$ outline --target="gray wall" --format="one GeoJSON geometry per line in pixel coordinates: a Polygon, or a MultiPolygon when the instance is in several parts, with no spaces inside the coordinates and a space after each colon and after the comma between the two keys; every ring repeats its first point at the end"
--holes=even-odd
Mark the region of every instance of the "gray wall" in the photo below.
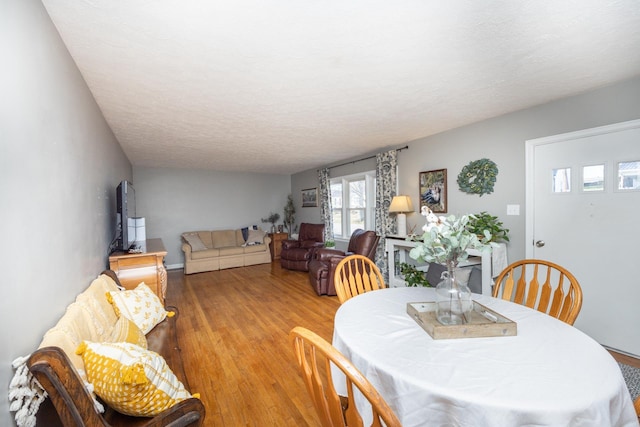
{"type": "Polygon", "coordinates": [[[222,229],[235,229],[253,225],[257,225],[265,230],[269,229],[272,224],[260,222],[261,218],[266,218],[270,212],[280,213],[279,225],[283,219],[283,211],[287,197],[291,190],[290,175],[283,175],[240,173],[204,170],[134,167],[133,183],[136,193],[137,216],[145,217],[147,238],[162,238],[168,253],[165,260],[168,268],[177,268],[183,265],[184,259],[181,249],[180,234],[187,231],[222,229]]]}
{"type": "MultiPolygon", "coordinates": [[[[525,257],[525,140],[640,118],[640,77],[604,88],[506,115],[417,140],[408,143],[409,149],[398,153],[399,193],[410,195],[416,212],[407,215],[408,228],[415,226],[418,232],[424,224],[424,218],[419,215],[418,182],[419,172],[437,169],[447,169],[448,179],[448,212],[455,215],[485,211],[498,216],[510,230],[509,261],[525,257]],[[456,180],[461,169],[471,161],[487,157],[498,164],[499,173],[493,193],[481,197],[460,192],[456,180]],[[520,204],[520,216],[506,216],[507,204],[520,204]]],[[[291,185],[295,195],[299,189],[317,186],[317,175],[315,169],[293,175],[291,185]]],[[[310,211],[311,215],[304,218],[319,220],[319,211],[310,211]]],[[[337,170],[332,170],[332,176],[347,174],[337,170]]]]}
{"type": "Polygon", "coordinates": [[[5,344],[0,347],[0,382],[3,396],[0,400],[0,425],[15,425],[9,412],[6,392],[13,373],[11,362],[17,357],[29,354],[36,348],[47,329],[53,326],[64,310],[74,299],[107,264],[107,249],[114,231],[115,215],[115,188],[119,180],[132,178],[131,166],[111,132],[40,1],[36,0],[1,1],[0,8],[0,122],[0,224],[3,241],[0,258],[4,260],[0,309],[1,341],[5,344]]]}

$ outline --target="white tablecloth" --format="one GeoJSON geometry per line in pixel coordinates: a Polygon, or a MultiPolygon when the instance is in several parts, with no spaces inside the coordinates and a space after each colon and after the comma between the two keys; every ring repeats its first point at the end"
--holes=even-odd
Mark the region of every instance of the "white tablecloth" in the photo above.
{"type": "Polygon", "coordinates": [[[336,313],[333,344],[364,373],[394,410],[404,426],[488,426],[492,427],[513,426],[639,426],[631,399],[617,363],[599,344],[577,329],[549,316],[513,303],[475,294],[473,299],[518,323],[518,335],[513,337],[478,338],[434,340],[406,313],[406,302],[434,301],[434,290],[430,288],[390,288],[360,295],[345,302],[336,313]]]}

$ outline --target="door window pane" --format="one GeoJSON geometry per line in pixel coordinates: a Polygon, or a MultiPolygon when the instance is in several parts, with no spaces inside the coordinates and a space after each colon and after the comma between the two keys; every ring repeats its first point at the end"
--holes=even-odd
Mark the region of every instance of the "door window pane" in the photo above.
{"type": "Polygon", "coordinates": [[[618,171],[617,175],[618,179],[618,190],[635,190],[640,189],[640,161],[631,161],[629,162],[618,162],[618,171]]]}
{"type": "Polygon", "coordinates": [[[561,168],[557,169],[553,169],[553,184],[552,191],[555,193],[565,193],[571,191],[571,168],[561,168]]]}
{"type": "Polygon", "coordinates": [[[603,163],[598,165],[584,166],[583,169],[583,191],[588,192],[593,192],[604,191],[604,176],[605,168],[603,163]]]}

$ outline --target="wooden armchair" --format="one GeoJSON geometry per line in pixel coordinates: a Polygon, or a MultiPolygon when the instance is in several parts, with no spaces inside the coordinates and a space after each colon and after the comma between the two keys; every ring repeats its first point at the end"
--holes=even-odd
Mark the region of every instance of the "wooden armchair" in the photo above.
{"type": "Polygon", "coordinates": [[[375,290],[386,288],[386,285],[380,271],[374,262],[370,259],[361,255],[351,255],[341,260],[336,267],[334,275],[334,282],[337,295],[341,304],[349,299],[359,294],[375,290]]]}
{"type": "Polygon", "coordinates": [[[313,332],[301,327],[296,327],[289,334],[297,362],[301,370],[306,387],[323,426],[330,427],[363,426],[363,420],[356,406],[354,396],[354,385],[370,403],[372,408],[373,421],[371,425],[381,427],[383,422],[388,427],[401,427],[400,422],[395,414],[373,386],[362,373],[331,344],[313,332]],[[331,369],[332,365],[337,367],[346,376],[347,397],[339,396],[335,389],[331,369]]]}
{"type": "Polygon", "coordinates": [[[518,303],[545,313],[569,324],[573,325],[580,311],[582,304],[582,290],[576,278],[565,268],[548,261],[533,259],[525,259],[513,263],[506,267],[496,279],[493,296],[518,303]]]}

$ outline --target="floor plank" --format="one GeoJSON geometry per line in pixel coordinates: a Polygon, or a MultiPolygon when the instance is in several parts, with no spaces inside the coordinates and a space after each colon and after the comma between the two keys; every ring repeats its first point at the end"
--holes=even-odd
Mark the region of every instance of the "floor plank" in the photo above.
{"type": "Polygon", "coordinates": [[[200,393],[207,411],[206,426],[320,426],[318,420],[294,360],[288,334],[292,328],[299,325],[311,329],[330,342],[333,334],[333,319],[339,304],[337,297],[317,296],[310,286],[306,273],[284,270],[276,263],[183,276],[182,270],[168,271],[167,304],[177,306],[180,311],[178,329],[184,362],[191,391],[200,393]]]}

